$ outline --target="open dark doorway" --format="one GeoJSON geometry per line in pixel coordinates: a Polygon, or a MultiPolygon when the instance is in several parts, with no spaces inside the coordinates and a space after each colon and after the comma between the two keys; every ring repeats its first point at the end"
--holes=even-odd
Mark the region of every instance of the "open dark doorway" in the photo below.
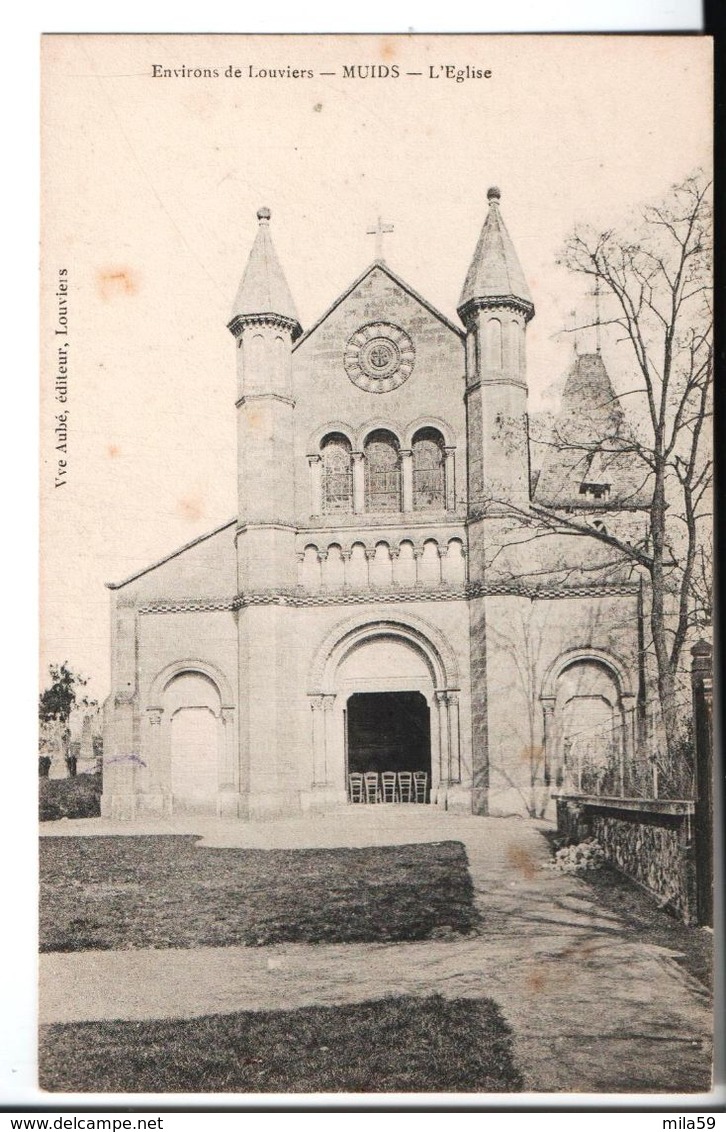
{"type": "Polygon", "coordinates": [[[347,700],[347,739],[348,773],[357,773],[393,771],[425,771],[428,777],[427,801],[431,780],[430,712],[425,696],[418,692],[384,692],[380,693],[356,693],[347,700]]]}

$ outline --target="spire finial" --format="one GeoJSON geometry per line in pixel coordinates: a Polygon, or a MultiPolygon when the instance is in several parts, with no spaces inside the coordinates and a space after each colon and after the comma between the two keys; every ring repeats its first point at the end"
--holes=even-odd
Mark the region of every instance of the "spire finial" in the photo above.
{"type": "Polygon", "coordinates": [[[599,355],[602,351],[601,320],[601,306],[600,302],[601,298],[600,277],[596,275],[593,289],[586,294],[594,299],[594,310],[591,324],[594,328],[595,332],[595,352],[599,355]]]}
{"type": "Polygon", "coordinates": [[[261,225],[262,224],[268,224],[271,218],[271,210],[267,207],[260,207],[257,212],[257,217],[261,225]]]}
{"type": "Polygon", "coordinates": [[[501,198],[501,193],[500,189],[496,186],[491,186],[487,192],[487,198],[491,204],[498,203],[501,198]]]}

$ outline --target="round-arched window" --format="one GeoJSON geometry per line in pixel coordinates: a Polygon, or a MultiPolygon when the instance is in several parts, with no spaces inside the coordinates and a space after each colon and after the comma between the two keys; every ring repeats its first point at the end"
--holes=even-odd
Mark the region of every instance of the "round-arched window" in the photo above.
{"type": "Polygon", "coordinates": [[[502,369],[502,325],[500,320],[496,318],[489,318],[486,324],[485,336],[486,348],[486,363],[488,368],[498,370],[502,369]]]}
{"type": "Polygon", "coordinates": [[[401,510],[401,473],[399,447],[397,439],[393,433],[381,429],[370,433],[365,444],[365,496],[366,510],[372,512],[388,512],[401,510]]]}
{"type": "Polygon", "coordinates": [[[350,442],[343,434],[333,433],[324,438],[321,447],[323,467],[322,486],[323,513],[351,513],[353,509],[352,450],[350,442]]]}
{"type": "Polygon", "coordinates": [[[445,457],[443,436],[434,428],[425,428],[418,431],[414,437],[412,446],[413,484],[413,510],[445,509],[445,457]]]}

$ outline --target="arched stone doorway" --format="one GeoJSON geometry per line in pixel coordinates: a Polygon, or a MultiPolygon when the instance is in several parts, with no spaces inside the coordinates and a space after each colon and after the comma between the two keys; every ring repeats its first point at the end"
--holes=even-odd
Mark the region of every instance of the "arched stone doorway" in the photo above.
{"type": "Polygon", "coordinates": [[[429,777],[431,801],[444,802],[448,785],[461,782],[458,675],[452,650],[436,630],[411,619],[368,622],[359,617],[329,636],[319,649],[312,675],[316,688],[309,692],[311,715],[311,806],[316,807],[347,800],[347,774],[352,770],[425,770],[429,777]]]}

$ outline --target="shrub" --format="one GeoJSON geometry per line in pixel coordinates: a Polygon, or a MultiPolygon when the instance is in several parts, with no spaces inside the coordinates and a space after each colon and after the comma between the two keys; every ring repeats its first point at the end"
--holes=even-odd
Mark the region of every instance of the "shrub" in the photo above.
{"type": "Polygon", "coordinates": [[[72,778],[58,779],[42,778],[39,783],[39,820],[44,821],[58,820],[64,818],[80,818],[100,816],[100,797],[102,790],[101,774],[82,774],[72,778]]]}

